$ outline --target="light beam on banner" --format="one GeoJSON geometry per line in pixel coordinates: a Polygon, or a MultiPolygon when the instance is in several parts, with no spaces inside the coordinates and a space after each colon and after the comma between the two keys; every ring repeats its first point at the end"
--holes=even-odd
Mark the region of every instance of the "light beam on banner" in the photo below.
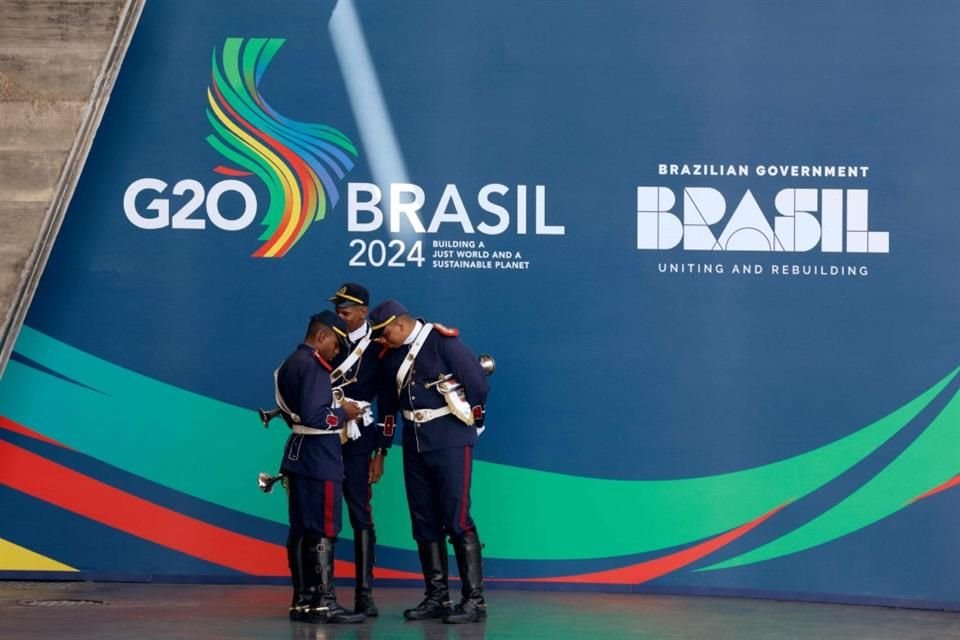
{"type": "MultiPolygon", "coordinates": [[[[374,180],[382,192],[382,206],[389,201],[390,183],[409,183],[405,164],[383,96],[378,77],[371,58],[353,0],[338,0],[328,25],[333,46],[344,80],[352,110],[358,126],[362,143],[374,180]]],[[[416,235],[410,228],[402,227],[399,235],[406,240],[416,235]]]]}

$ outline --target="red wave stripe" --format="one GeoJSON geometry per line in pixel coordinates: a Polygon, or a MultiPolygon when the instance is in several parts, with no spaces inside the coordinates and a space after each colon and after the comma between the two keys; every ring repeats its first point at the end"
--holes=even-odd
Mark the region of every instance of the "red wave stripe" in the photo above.
{"type": "MultiPolygon", "coordinates": [[[[384,568],[378,566],[374,568],[374,577],[386,579],[423,580],[422,574],[400,570],[384,568]]],[[[354,568],[356,564],[348,562],[341,563],[350,570],[348,574],[346,568],[342,573],[339,571],[341,562],[337,560],[336,577],[355,577],[354,568]]]]}
{"type": "Polygon", "coordinates": [[[572,583],[629,585],[642,583],[659,577],[688,565],[710,554],[742,536],[777,513],[786,506],[786,502],[756,519],[726,533],[678,552],[629,566],[597,572],[567,576],[532,578],[503,579],[489,578],[487,579],[505,582],[572,583]]]}
{"type": "Polygon", "coordinates": [[[6,442],[0,441],[0,483],[103,524],[186,554],[246,573],[268,576],[286,575],[287,571],[285,552],[279,545],[264,542],[211,525],[149,502],[6,442]]]}
{"type": "MultiPolygon", "coordinates": [[[[287,576],[285,548],[208,524],[137,497],[6,442],[0,440],[0,483],[101,523],[195,557],[253,575],[272,576],[287,576]]],[[[620,584],[638,584],[664,575],[696,561],[739,538],[780,511],[784,504],[750,522],[719,536],[679,552],[630,566],[598,572],[577,575],[534,578],[486,578],[493,581],[518,582],[620,584]]],[[[66,448],[63,444],[0,416],[0,428],[66,448]]],[[[421,579],[421,574],[376,566],[375,577],[387,579],[421,579]]],[[[920,500],[960,484],[959,475],[913,499],[920,500]]],[[[335,560],[335,575],[339,578],[354,576],[354,563],[335,560]]]]}
{"type": "Polygon", "coordinates": [[[3,416],[0,416],[0,428],[2,428],[46,443],[55,445],[67,449],[71,449],[63,444],[15,422],[3,416]]]}
{"type": "Polygon", "coordinates": [[[228,167],[222,165],[218,165],[212,170],[215,172],[224,175],[240,177],[244,177],[254,175],[250,172],[245,170],[236,169],[228,167]]]}
{"type": "MultiPolygon", "coordinates": [[[[260,576],[288,576],[285,547],[233,532],[184,515],[108,485],[0,439],[0,483],[44,501],[103,524],[176,551],[245,573],[260,576]]],[[[354,576],[354,563],[337,560],[334,573],[339,577],[354,576]]],[[[420,578],[419,574],[395,570],[377,570],[377,575],[386,578],[420,578]]]]}
{"type": "Polygon", "coordinates": [[[951,479],[927,491],[911,500],[910,503],[914,503],[928,497],[956,486],[960,485],[960,473],[951,479]]]}

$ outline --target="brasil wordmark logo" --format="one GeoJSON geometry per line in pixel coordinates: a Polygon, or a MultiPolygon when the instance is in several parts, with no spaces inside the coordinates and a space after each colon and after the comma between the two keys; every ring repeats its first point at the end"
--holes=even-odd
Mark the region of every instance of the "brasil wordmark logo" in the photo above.
{"type": "Polygon", "coordinates": [[[226,38],[219,59],[215,48],[212,57],[212,75],[208,95],[207,117],[214,131],[206,140],[228,163],[214,168],[217,173],[229,176],[256,176],[262,180],[269,194],[269,205],[261,223],[265,228],[259,239],[264,243],[253,253],[253,257],[283,257],[315,222],[323,219],[339,200],[338,184],[354,166],[357,150],[349,138],[340,131],[327,125],[299,122],[285,117],[269,106],[259,91],[259,84],[269,65],[286,40],[282,38],[226,38]]]}

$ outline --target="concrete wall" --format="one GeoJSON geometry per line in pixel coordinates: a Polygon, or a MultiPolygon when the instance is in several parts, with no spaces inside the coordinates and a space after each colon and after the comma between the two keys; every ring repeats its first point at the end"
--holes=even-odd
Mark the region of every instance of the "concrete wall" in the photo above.
{"type": "Polygon", "coordinates": [[[0,338],[0,374],[5,363],[44,265],[112,85],[113,80],[144,0],[0,0],[0,316],[4,321],[0,338]]]}

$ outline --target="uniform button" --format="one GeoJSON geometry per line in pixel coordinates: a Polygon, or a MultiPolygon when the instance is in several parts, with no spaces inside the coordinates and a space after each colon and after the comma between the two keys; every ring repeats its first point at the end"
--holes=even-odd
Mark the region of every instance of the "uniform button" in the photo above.
{"type": "Polygon", "coordinates": [[[416,398],[416,396],[411,395],[411,400],[415,400],[416,398]]]}

